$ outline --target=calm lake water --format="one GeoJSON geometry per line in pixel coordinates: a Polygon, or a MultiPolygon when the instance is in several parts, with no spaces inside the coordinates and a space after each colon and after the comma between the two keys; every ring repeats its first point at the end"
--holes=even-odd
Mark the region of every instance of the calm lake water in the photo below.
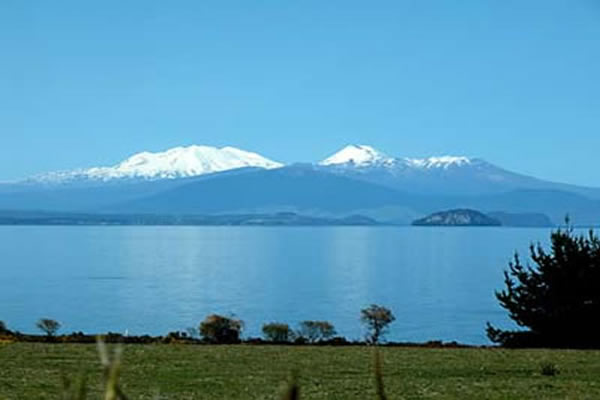
{"type": "Polygon", "coordinates": [[[307,318],[332,321],[340,334],[353,340],[364,335],[358,319],[361,307],[374,303],[390,306],[397,318],[387,338],[406,341],[451,340],[475,344],[488,343],[484,331],[486,320],[501,326],[511,326],[503,310],[499,308],[493,293],[504,285],[502,272],[517,249],[524,257],[532,240],[547,243],[550,229],[371,227],[45,227],[0,226],[0,317],[11,329],[35,333],[35,321],[42,316],[60,320],[63,332],[78,331],[93,333],[108,331],[161,334],[194,326],[208,313],[234,313],[246,322],[245,336],[259,336],[262,322],[283,321],[294,324],[307,318]]]}

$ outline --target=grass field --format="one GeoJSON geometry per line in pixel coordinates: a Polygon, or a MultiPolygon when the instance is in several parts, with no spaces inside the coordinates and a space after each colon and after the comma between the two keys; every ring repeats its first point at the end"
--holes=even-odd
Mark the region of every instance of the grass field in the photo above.
{"type": "MultiPolygon", "coordinates": [[[[375,397],[372,348],[363,347],[259,346],[126,345],[123,356],[122,387],[130,399],[278,399],[292,371],[297,373],[300,386],[301,399],[371,399],[375,397]]],[[[600,399],[600,351],[390,348],[382,348],[385,390],[391,399],[600,399]],[[559,371],[554,377],[541,374],[541,364],[555,364],[559,371]]],[[[101,399],[101,375],[96,346],[72,344],[13,343],[0,345],[0,399],[61,399],[61,376],[77,377],[85,373],[90,391],[87,399],[101,399]]]]}

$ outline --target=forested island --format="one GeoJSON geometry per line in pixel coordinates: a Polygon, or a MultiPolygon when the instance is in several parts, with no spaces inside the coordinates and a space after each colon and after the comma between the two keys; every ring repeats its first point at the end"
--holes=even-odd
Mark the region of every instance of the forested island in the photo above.
{"type": "Polygon", "coordinates": [[[413,221],[412,225],[417,226],[500,226],[503,224],[498,220],[488,216],[478,211],[469,209],[454,209],[435,213],[423,218],[413,221]]]}

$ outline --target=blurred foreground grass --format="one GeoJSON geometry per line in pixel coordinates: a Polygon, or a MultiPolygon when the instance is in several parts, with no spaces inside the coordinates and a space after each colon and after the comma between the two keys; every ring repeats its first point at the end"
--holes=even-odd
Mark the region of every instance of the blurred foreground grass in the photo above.
{"type": "MultiPolygon", "coordinates": [[[[366,347],[272,346],[233,345],[228,346],[188,345],[125,345],[123,349],[121,387],[130,399],[279,399],[292,371],[297,375],[301,399],[376,399],[376,385],[374,381],[372,348],[366,347]]],[[[390,399],[600,399],[600,351],[460,349],[382,348],[384,390],[390,399]],[[555,365],[559,373],[554,376],[542,375],[544,365],[555,365]]],[[[102,399],[102,372],[96,345],[25,343],[0,344],[0,399],[61,399],[62,381],[64,375],[75,381],[82,374],[86,376],[89,399],[102,399]]]]}

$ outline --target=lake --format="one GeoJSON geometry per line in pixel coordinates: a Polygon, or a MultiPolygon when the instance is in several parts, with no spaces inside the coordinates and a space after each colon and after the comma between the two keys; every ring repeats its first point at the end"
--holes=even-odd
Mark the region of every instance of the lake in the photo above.
{"type": "Polygon", "coordinates": [[[42,317],[54,318],[63,324],[62,332],[81,331],[92,333],[109,331],[160,334],[195,326],[209,313],[233,313],[246,322],[245,336],[259,336],[263,322],[281,321],[293,324],[306,319],[328,320],[336,326],[338,333],[350,339],[362,338],[363,333],[359,321],[359,309],[374,302],[392,308],[397,318],[387,339],[404,341],[451,340],[472,344],[488,344],[484,331],[486,320],[505,327],[513,326],[494,298],[494,290],[503,288],[503,271],[517,249],[525,259],[531,241],[548,242],[550,229],[390,227],[151,227],[147,226],[87,227],[1,226],[0,231],[0,318],[13,330],[35,333],[35,322],[42,317]]]}

